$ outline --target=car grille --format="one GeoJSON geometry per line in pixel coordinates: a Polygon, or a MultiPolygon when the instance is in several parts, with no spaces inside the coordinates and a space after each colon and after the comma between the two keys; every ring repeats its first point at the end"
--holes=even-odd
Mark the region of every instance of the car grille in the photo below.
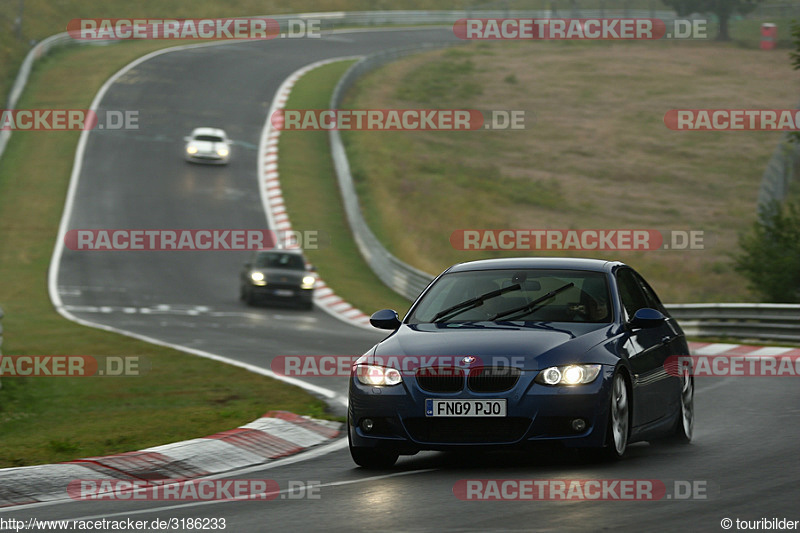
{"type": "Polygon", "coordinates": [[[432,443],[465,443],[474,444],[513,443],[523,438],[530,424],[530,419],[520,417],[486,418],[449,418],[428,417],[424,418],[410,418],[403,421],[411,438],[419,442],[432,443]]]}
{"type": "Polygon", "coordinates": [[[301,283],[297,282],[278,282],[268,281],[267,287],[275,289],[299,289],[301,283]]]}
{"type": "MultiPolygon", "coordinates": [[[[521,372],[518,368],[510,367],[477,367],[470,370],[467,380],[468,388],[474,392],[484,393],[503,392],[512,389],[519,379],[521,372]]],[[[424,367],[417,370],[416,375],[417,383],[421,389],[430,392],[458,392],[462,390],[464,385],[464,372],[461,368],[450,366],[441,366],[439,367],[424,367]]]]}
{"type": "Polygon", "coordinates": [[[421,389],[429,392],[457,392],[462,390],[464,382],[464,371],[458,367],[450,366],[441,366],[437,367],[427,367],[419,368],[416,373],[416,379],[418,384],[421,389]]]}
{"type": "Polygon", "coordinates": [[[471,369],[467,381],[469,389],[475,392],[486,392],[486,393],[507,391],[513,388],[519,379],[521,372],[518,368],[510,367],[479,367],[471,369]]]}

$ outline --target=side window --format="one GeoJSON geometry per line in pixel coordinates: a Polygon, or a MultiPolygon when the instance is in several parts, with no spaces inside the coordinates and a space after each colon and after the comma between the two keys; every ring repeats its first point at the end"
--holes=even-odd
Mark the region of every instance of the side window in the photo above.
{"type": "Polygon", "coordinates": [[[630,320],[634,315],[637,310],[648,306],[638,281],[635,277],[631,269],[625,268],[616,272],[616,279],[622,305],[626,315],[625,320],[630,320]]]}
{"type": "Polygon", "coordinates": [[[666,316],[670,316],[669,315],[655,292],[650,286],[638,273],[634,272],[634,276],[644,295],[647,307],[655,309],[659,311],[666,316]]]}

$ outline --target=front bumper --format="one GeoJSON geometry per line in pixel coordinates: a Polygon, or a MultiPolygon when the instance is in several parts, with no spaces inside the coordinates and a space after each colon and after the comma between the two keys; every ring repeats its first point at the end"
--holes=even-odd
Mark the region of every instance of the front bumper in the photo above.
{"type": "Polygon", "coordinates": [[[267,299],[277,301],[294,301],[309,304],[313,301],[313,297],[314,289],[305,289],[299,286],[285,286],[273,284],[262,286],[251,284],[250,288],[254,295],[261,299],[267,299]]]}
{"type": "Polygon", "coordinates": [[[185,157],[186,161],[198,163],[213,164],[227,164],[229,161],[229,156],[222,157],[215,153],[198,153],[193,154],[185,153],[185,157]]]}
{"type": "Polygon", "coordinates": [[[540,385],[532,381],[539,371],[523,371],[513,389],[497,393],[475,393],[465,387],[458,393],[434,393],[420,389],[414,376],[404,376],[402,384],[390,387],[367,387],[351,376],[348,407],[350,440],[353,446],[390,448],[401,453],[415,453],[420,450],[450,450],[468,447],[513,448],[544,441],[559,442],[570,447],[602,447],[605,442],[613,366],[603,365],[600,375],[590,384],[569,387],[540,385]],[[505,417],[426,417],[425,412],[425,399],[506,399],[507,412],[505,417]],[[584,419],[586,426],[581,432],[572,428],[572,421],[578,418],[584,419]],[[360,423],[367,418],[374,422],[371,431],[367,432],[360,423]]]}

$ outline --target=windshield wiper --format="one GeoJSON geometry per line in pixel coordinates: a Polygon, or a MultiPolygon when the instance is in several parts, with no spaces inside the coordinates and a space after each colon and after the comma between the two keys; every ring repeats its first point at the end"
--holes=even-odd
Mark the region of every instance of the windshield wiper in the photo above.
{"type": "Polygon", "coordinates": [[[519,283],[506,287],[494,290],[454,305],[437,313],[433,318],[432,322],[437,322],[446,317],[452,318],[452,317],[481,305],[484,301],[512,291],[520,290],[521,287],[519,283]]]}
{"type": "Polygon", "coordinates": [[[523,306],[513,309],[501,312],[492,317],[489,321],[495,321],[499,318],[514,315],[521,312],[533,312],[538,305],[554,297],[561,292],[574,286],[573,281],[561,287],[553,290],[531,302],[523,306]]]}

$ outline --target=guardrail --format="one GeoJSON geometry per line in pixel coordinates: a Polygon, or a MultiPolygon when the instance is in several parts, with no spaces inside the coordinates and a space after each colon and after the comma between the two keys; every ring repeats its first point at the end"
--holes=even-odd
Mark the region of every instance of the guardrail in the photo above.
{"type": "Polygon", "coordinates": [[[800,342],[800,305],[792,304],[763,304],[719,303],[717,304],[675,304],[666,306],[671,315],[676,318],[688,336],[701,337],[728,337],[742,339],[776,340],[794,342],[800,342]]]}
{"type": "MultiPolygon", "coordinates": [[[[47,38],[36,45],[30,50],[23,61],[10,91],[6,106],[6,109],[15,109],[17,103],[26,85],[35,60],[46,54],[49,50],[56,46],[62,46],[73,40],[65,33],[60,33],[47,38]]],[[[5,148],[11,136],[11,130],[0,130],[0,158],[3,155],[5,148]]]]}
{"type": "MultiPolygon", "coordinates": [[[[339,130],[334,129],[329,132],[330,147],[340,192],[348,222],[359,250],[367,263],[378,277],[388,286],[409,300],[414,300],[434,277],[402,261],[390,253],[377,238],[368,226],[362,215],[347,156],[339,130]]],[[[330,109],[339,109],[345,91],[363,74],[406,55],[449,45],[436,46],[427,45],[396,49],[366,57],[351,66],[338,82],[333,92],[330,104],[330,109]]]]}

